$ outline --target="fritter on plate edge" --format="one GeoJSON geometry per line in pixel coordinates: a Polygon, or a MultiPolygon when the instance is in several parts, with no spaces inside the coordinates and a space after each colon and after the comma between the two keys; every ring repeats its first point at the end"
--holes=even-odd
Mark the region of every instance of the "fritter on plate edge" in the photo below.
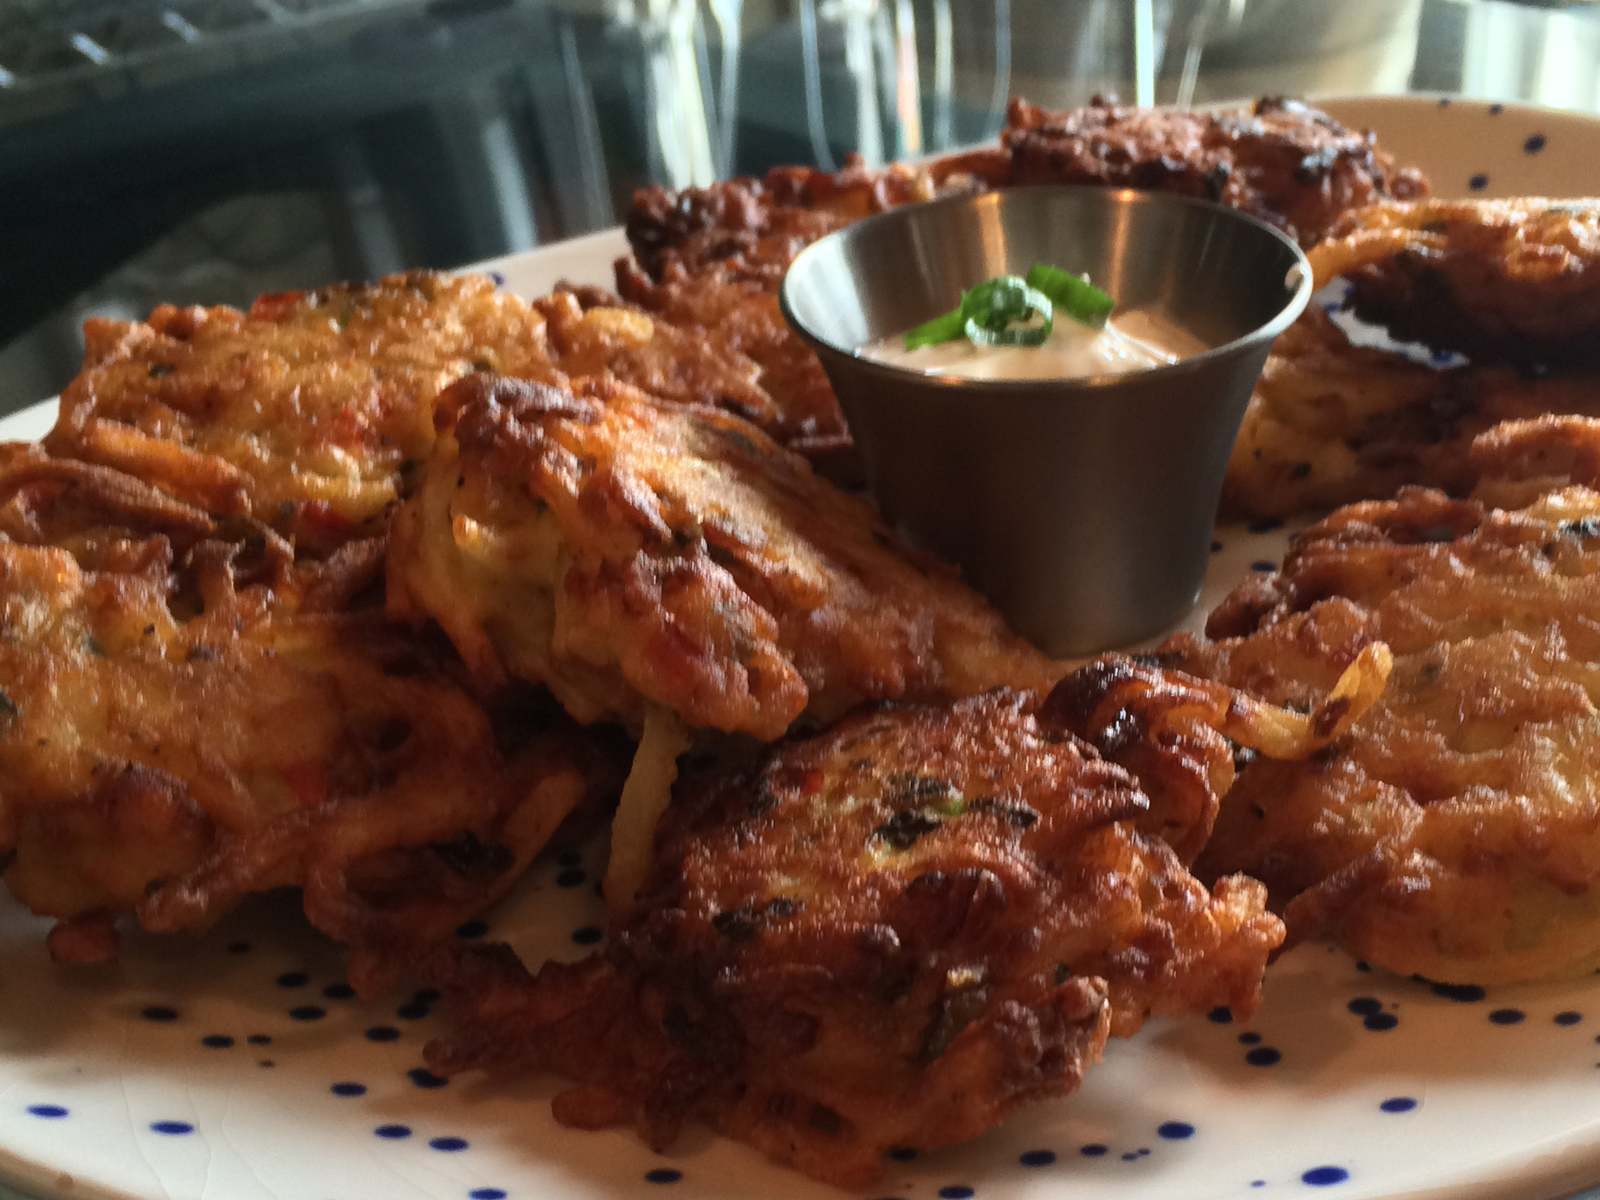
{"type": "Polygon", "coordinates": [[[1374,964],[1449,982],[1489,983],[1585,973],[1600,965],[1600,490],[1600,422],[1551,417],[1491,431],[1474,448],[1481,468],[1492,476],[1484,490],[1527,506],[1509,511],[1420,489],[1339,510],[1300,537],[1280,573],[1248,580],[1211,616],[1208,641],[1180,636],[1164,647],[1163,661],[1283,705],[1306,701],[1367,644],[1381,638],[1396,656],[1392,683],[1347,740],[1305,763],[1254,762],[1240,772],[1197,869],[1203,879],[1242,870],[1266,882],[1294,940],[1328,936],[1374,964]],[[1530,498],[1526,476],[1552,491],[1530,498]]]}
{"type": "Polygon", "coordinates": [[[351,603],[381,572],[381,545],[351,541],[324,562],[294,563],[292,549],[271,537],[221,542],[208,515],[109,468],[53,459],[31,446],[0,447],[0,842],[9,888],[35,911],[59,919],[50,947],[57,958],[98,961],[115,953],[115,919],[132,911],[147,929],[169,930],[207,924],[248,892],[292,883],[301,887],[311,921],[351,947],[351,982],[364,993],[377,990],[508,887],[566,813],[586,797],[617,786],[609,758],[555,712],[539,719],[543,729],[507,742],[457,680],[448,655],[351,603]]]}

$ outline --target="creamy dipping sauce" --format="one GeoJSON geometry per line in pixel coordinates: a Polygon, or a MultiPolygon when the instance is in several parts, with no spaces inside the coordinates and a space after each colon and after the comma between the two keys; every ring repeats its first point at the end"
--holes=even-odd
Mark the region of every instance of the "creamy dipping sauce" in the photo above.
{"type": "Polygon", "coordinates": [[[1039,346],[978,346],[964,337],[907,351],[903,334],[882,338],[859,347],[860,356],[927,374],[945,374],[977,379],[1059,379],[1134,372],[1200,354],[1210,348],[1188,330],[1159,314],[1142,309],[1118,314],[1099,329],[1074,320],[1058,318],[1049,337],[1039,346]]]}

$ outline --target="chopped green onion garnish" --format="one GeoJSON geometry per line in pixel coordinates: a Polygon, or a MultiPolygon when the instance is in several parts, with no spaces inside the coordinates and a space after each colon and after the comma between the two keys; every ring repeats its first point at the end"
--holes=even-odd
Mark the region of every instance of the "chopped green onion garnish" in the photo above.
{"type": "Polygon", "coordinates": [[[962,336],[965,322],[959,307],[908,331],[904,336],[905,349],[910,350],[923,346],[939,344],[962,336]]]}
{"type": "Polygon", "coordinates": [[[1114,299],[1082,278],[1046,264],[1036,264],[1025,278],[1010,275],[993,278],[963,293],[958,307],[906,332],[903,343],[908,350],[949,341],[965,336],[975,344],[1037,346],[1046,341],[1052,331],[1055,312],[1059,311],[1082,323],[1100,327],[1114,307],[1114,299]]]}
{"type": "Polygon", "coordinates": [[[1056,310],[1082,323],[1098,327],[1102,325],[1115,307],[1115,301],[1110,295],[1093,285],[1085,278],[1040,262],[1031,268],[1026,277],[1026,283],[1049,297],[1056,310]]]}

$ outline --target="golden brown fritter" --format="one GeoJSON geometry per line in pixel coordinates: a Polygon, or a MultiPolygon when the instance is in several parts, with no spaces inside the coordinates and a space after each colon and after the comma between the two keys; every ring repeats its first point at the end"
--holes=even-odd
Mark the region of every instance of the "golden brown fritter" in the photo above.
{"type": "Polygon", "coordinates": [[[896,1146],[937,1147],[977,1135],[1024,1105],[1075,1090],[1109,1034],[1129,1036],[1152,1014],[1191,1012],[1225,1004],[1241,1015],[1255,1010],[1265,961],[1282,934],[1254,880],[1223,880],[1208,895],[1161,840],[1139,831],[1152,803],[1126,771],[1102,759],[1038,698],[1004,690],[937,705],[896,705],[855,714],[813,740],[781,745],[752,767],[682,784],[663,822],[648,883],[607,951],[577,964],[550,963],[530,977],[509,952],[460,954],[439,972],[453,1000],[454,1030],[428,1052],[434,1070],[557,1071],[579,1085],[554,1101],[558,1120],[585,1128],[631,1123],[656,1148],[671,1143],[684,1123],[698,1118],[783,1163],[842,1187],[866,1186],[882,1174],[884,1151],[896,1146]]]}
{"type": "Polygon", "coordinates": [[[1533,418],[1549,413],[1600,416],[1600,376],[1585,374],[1529,378],[1508,367],[1467,365],[1437,369],[1389,351],[1355,345],[1321,308],[1312,306],[1277,339],[1249,406],[1231,458],[1223,492],[1223,511],[1232,516],[1275,517],[1321,511],[1358,500],[1388,498],[1406,484],[1424,485],[1464,497],[1480,479],[1470,451],[1475,438],[1503,422],[1533,418]]]}
{"type": "Polygon", "coordinates": [[[1442,981],[1484,983],[1583,973],[1600,966],[1600,529],[1599,424],[1551,420],[1491,435],[1481,444],[1485,467],[1509,473],[1491,487],[1514,489],[1515,474],[1531,466],[1548,481],[1572,482],[1587,460],[1590,477],[1509,512],[1419,489],[1340,510],[1299,537],[1281,573],[1249,579],[1211,617],[1206,641],[1180,635],[1165,647],[1163,661],[1284,705],[1309,703],[1363,648],[1380,638],[1391,646],[1396,663],[1389,687],[1347,738],[1306,763],[1255,761],[1241,770],[1196,870],[1203,878],[1243,871],[1266,882],[1293,939],[1330,937],[1369,962],[1442,981]]]}
{"type": "Polygon", "coordinates": [[[216,517],[247,518],[292,540],[303,553],[320,554],[378,531],[401,493],[404,474],[429,452],[433,439],[432,404],[442,386],[475,368],[550,378],[541,318],[515,297],[497,292],[487,278],[414,273],[356,285],[263,297],[249,310],[158,307],[147,322],[88,321],[86,366],[62,393],[60,419],[45,444],[56,455],[117,468],[216,517]]]}
{"type": "Polygon", "coordinates": [[[658,280],[646,275],[631,259],[617,262],[618,289],[627,300],[687,332],[756,364],[759,388],[772,399],[773,415],[757,421],[780,444],[813,457],[836,453],[849,446],[849,435],[840,406],[818,358],[791,330],[781,314],[776,283],[804,242],[785,250],[771,287],[736,277],[739,270],[717,261],[690,272],[675,261],[664,268],[658,280]]]}
{"type": "Polygon", "coordinates": [[[891,207],[932,198],[946,188],[968,186],[965,176],[954,178],[941,162],[917,166],[898,164],[879,169],[868,168],[858,156],[852,156],[842,170],[832,173],[809,167],[776,167],[760,179],[747,177],[675,192],[658,186],[637,191],[624,228],[639,265],[648,275],[659,279],[672,263],[695,275],[712,264],[725,264],[728,281],[752,283],[774,293],[790,260],[807,245],[835,229],[891,207]]]}
{"type": "Polygon", "coordinates": [[[1515,200],[1386,202],[1347,214],[1329,239],[1309,256],[1319,281],[1348,275],[1354,283],[1352,298],[1357,315],[1390,329],[1396,337],[1460,353],[1477,362],[1504,360],[1525,366],[1594,363],[1600,356],[1600,199],[1558,200],[1526,196],[1515,200]]]}
{"type": "Polygon", "coordinates": [[[440,403],[440,440],[414,497],[396,520],[389,562],[389,608],[397,618],[438,620],[480,680],[492,684],[510,676],[544,683],[578,720],[619,719],[638,730],[648,701],[675,711],[687,725],[777,738],[802,714],[826,722],[860,700],[972,693],[999,684],[1046,685],[1058,672],[1052,663],[1008,631],[990,607],[942,567],[914,565],[866,503],[838,491],[752,425],[724,412],[666,404],[608,378],[575,379],[571,390],[475,374],[452,387],[440,403]]]}
{"type": "Polygon", "coordinates": [[[325,560],[298,564],[282,540],[212,538],[205,514],[108,468],[50,459],[34,448],[4,447],[0,455],[0,763],[0,855],[8,888],[33,911],[58,919],[50,950],[63,961],[103,960],[116,952],[115,921],[131,912],[147,930],[168,931],[208,924],[248,892],[299,885],[311,922],[351,948],[351,982],[362,992],[376,991],[507,888],[568,812],[614,774],[558,712],[534,721],[535,733],[507,741],[457,679],[450,653],[384,623],[378,610],[351,602],[381,578],[381,542],[349,542],[325,560]]]}
{"type": "Polygon", "coordinates": [[[783,410],[762,385],[760,367],[728,343],[720,331],[682,327],[596,288],[577,288],[565,284],[532,304],[545,319],[551,354],[564,377],[610,375],[661,400],[693,406],[711,405],[734,413],[772,432],[783,424],[783,410]]]}
{"type": "Polygon", "coordinates": [[[1317,109],[1281,98],[1262,98],[1249,113],[1214,113],[1128,107],[1098,98],[1085,107],[1056,113],[1013,99],[1001,138],[1010,155],[1007,183],[1087,183],[1179,192],[1223,203],[1270,223],[1308,247],[1320,241],[1344,213],[1388,197],[1407,199],[1426,194],[1428,183],[1416,169],[1397,169],[1391,156],[1378,149],[1372,134],[1348,129],[1317,109]]]}

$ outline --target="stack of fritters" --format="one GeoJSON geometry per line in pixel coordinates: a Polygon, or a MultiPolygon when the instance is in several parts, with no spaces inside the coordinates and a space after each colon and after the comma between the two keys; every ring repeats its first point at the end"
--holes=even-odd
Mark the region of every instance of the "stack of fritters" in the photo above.
{"type": "Polygon", "coordinates": [[[1425,191],[1363,136],[1301,106],[1265,100],[1246,116],[1151,112],[1102,103],[1061,115],[1014,103],[1000,145],[918,168],[786,169],[696,192],[640,194],[616,296],[572,287],[526,305],[479,280],[416,275],[259,301],[250,312],[161,308],[147,324],[91,324],[89,357],[44,448],[0,446],[0,846],[13,892],[58,922],[51,949],[64,960],[107,958],[119,915],[160,931],[206,924],[251,890],[298,885],[312,922],[349,945],[356,987],[371,992],[422,961],[456,1003],[454,1031],[429,1051],[436,1069],[553,1070],[575,1082],[555,1108],[569,1125],[631,1124],[658,1147],[697,1118],[817,1177],[855,1187],[880,1175],[884,1150],[973,1137],[1025,1103],[1073,1091],[1104,1045],[1156,1014],[1253,1008],[1285,915],[1292,937],[1335,936],[1373,962],[1455,981],[1519,978],[1600,966],[1600,665],[1600,422],[1499,419],[1588,410],[1586,380],[1526,378],[1528,363],[1583,359],[1594,241],[1588,208],[1379,205],[1312,253],[1322,272],[1356,270],[1359,311],[1478,360],[1452,373],[1353,348],[1319,309],[1286,336],[1263,383],[1229,485],[1237,508],[1267,514],[1379,494],[1420,479],[1480,498],[1417,490],[1338,512],[1303,537],[1281,574],[1252,578],[1211,619],[1210,639],[1176,638],[1155,661],[1109,656],[1064,679],[947,569],[907,552],[868,507],[814,474],[806,458],[849,442],[821,367],[781,321],[775,292],[801,247],[862,215],[958,189],[1059,181],[1166,188],[1235,204],[1313,245],[1351,209],[1425,191]],[[457,924],[504,892],[569,812],[610,802],[621,787],[606,893],[613,936],[602,954],[529,973],[506,950],[436,949],[457,924]],[[1417,318],[1418,303],[1447,292],[1448,315],[1417,318]]]}
{"type": "Polygon", "coordinates": [[[170,930],[209,923],[246,892],[298,884],[312,922],[351,946],[353,984],[374,991],[507,888],[571,808],[620,782],[611,760],[557,710],[504,722],[471,691],[449,648],[390,625],[382,617],[382,566],[389,519],[411,471],[433,444],[433,401],[451,378],[496,365],[552,377],[537,313],[483,281],[417,275],[259,302],[253,311],[159,309],[150,324],[92,324],[89,364],[67,390],[49,451],[14,445],[0,451],[0,832],[8,886],[34,910],[59,919],[50,947],[61,959],[103,959],[115,951],[115,920],[132,911],[147,929],[170,930]]]}
{"type": "Polygon", "coordinates": [[[1391,350],[1360,346],[1316,304],[1278,340],[1250,406],[1229,467],[1223,506],[1237,515],[1284,516],[1392,494],[1403,484],[1427,485],[1464,497],[1479,477],[1469,454],[1474,438],[1504,421],[1530,419],[1547,413],[1600,416],[1600,376],[1593,363],[1600,340],[1600,205],[1593,201],[1557,201],[1530,198],[1515,201],[1383,203],[1347,214],[1330,238],[1308,251],[1319,284],[1347,275],[1353,283],[1348,299],[1356,314],[1435,351],[1468,357],[1440,364],[1417,361],[1391,350]]]}
{"type": "Polygon", "coordinates": [[[1503,509],[1422,489],[1342,509],[1301,535],[1280,573],[1247,580],[1210,618],[1207,641],[1181,636],[1163,648],[1162,661],[1285,705],[1309,703],[1364,647],[1381,640],[1392,647],[1396,663],[1389,687],[1347,740],[1302,763],[1255,761],[1240,772],[1198,867],[1203,878],[1245,872],[1267,884],[1295,939],[1330,936],[1375,965],[1449,982],[1484,983],[1588,972],[1600,965],[1600,490],[1600,422],[1551,417],[1501,428],[1477,443],[1478,466],[1489,478],[1485,494],[1523,508],[1503,509]]]}

